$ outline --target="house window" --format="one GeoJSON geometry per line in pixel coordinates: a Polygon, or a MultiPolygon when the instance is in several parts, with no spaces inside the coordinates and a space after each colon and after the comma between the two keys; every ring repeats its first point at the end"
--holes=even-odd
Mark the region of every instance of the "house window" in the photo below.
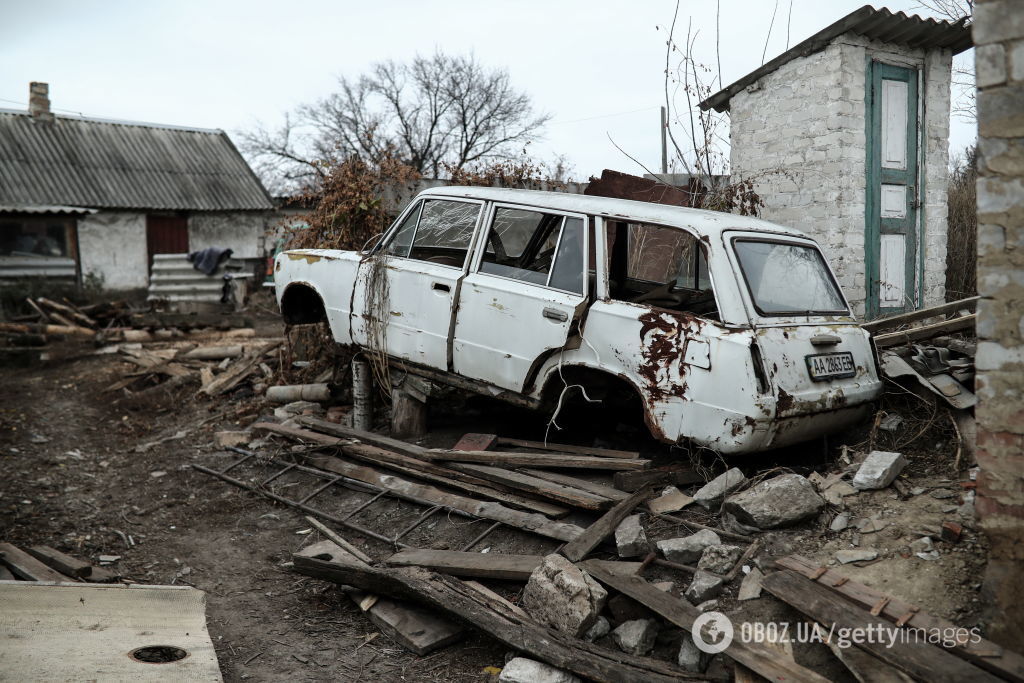
{"type": "Polygon", "coordinates": [[[0,221],[0,256],[45,257],[67,257],[72,255],[72,240],[74,219],[57,216],[1,216],[0,221]]]}

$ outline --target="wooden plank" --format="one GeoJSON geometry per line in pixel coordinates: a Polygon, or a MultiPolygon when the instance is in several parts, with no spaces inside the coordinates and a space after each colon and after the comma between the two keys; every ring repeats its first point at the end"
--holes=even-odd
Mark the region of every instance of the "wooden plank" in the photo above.
{"type": "MultiPolygon", "coordinates": [[[[817,582],[854,603],[869,609],[884,599],[888,600],[878,615],[894,623],[901,621],[908,627],[949,631],[958,627],[952,622],[918,610],[918,608],[895,597],[889,596],[863,584],[850,579],[837,570],[829,569],[818,577],[817,582]]],[[[968,641],[955,647],[949,651],[980,667],[1018,683],[1024,683],[1024,656],[987,640],[983,639],[977,642],[968,641]]],[[[806,577],[817,573],[819,565],[799,555],[790,555],[775,559],[776,566],[792,570],[806,577]]]]}
{"type": "Polygon", "coordinates": [[[575,525],[554,521],[538,513],[531,513],[510,508],[494,501],[482,501],[442,491],[432,486],[413,482],[367,467],[353,464],[336,457],[316,456],[307,459],[315,467],[329,471],[391,491],[411,496],[477,517],[496,521],[557,540],[570,541],[584,530],[575,525]]]}
{"type": "Polygon", "coordinates": [[[0,581],[12,581],[17,579],[12,572],[4,565],[0,564],[0,581]]]}
{"type": "Polygon", "coordinates": [[[52,569],[27,553],[9,543],[0,543],[0,562],[4,563],[16,577],[24,580],[35,581],[45,581],[70,582],[75,580],[52,569]]]}
{"type": "Polygon", "coordinates": [[[329,422],[315,417],[304,416],[296,419],[299,423],[312,428],[320,432],[345,439],[355,439],[362,442],[410,456],[423,459],[423,454],[429,449],[393,438],[329,422]]]}
{"type": "MultiPolygon", "coordinates": [[[[498,445],[560,452],[603,457],[635,459],[640,457],[640,453],[636,451],[615,450],[566,444],[558,444],[501,437],[497,437],[498,445]]],[[[481,450],[488,450],[483,448],[481,450]]]]}
{"type": "MultiPolygon", "coordinates": [[[[695,620],[701,613],[697,608],[684,600],[660,590],[640,577],[610,570],[605,563],[589,560],[580,564],[593,578],[637,601],[671,623],[689,633],[695,620]]],[[[746,643],[736,637],[724,653],[741,664],[755,671],[771,681],[799,681],[809,683],[827,683],[827,679],[793,662],[780,657],[775,649],[763,643],[754,642],[746,643]]]]}
{"type": "Polygon", "coordinates": [[[287,426],[282,424],[263,422],[257,422],[252,425],[252,429],[270,432],[297,440],[309,443],[314,443],[326,446],[340,446],[346,441],[337,437],[295,427],[287,426]]]}
{"type": "MultiPolygon", "coordinates": [[[[872,616],[866,611],[851,608],[851,604],[824,586],[790,570],[782,570],[765,576],[762,580],[763,588],[809,617],[831,629],[860,629],[864,634],[873,631],[886,634],[895,627],[886,620],[872,616]]],[[[954,683],[960,681],[995,681],[999,679],[943,649],[916,638],[887,638],[882,642],[866,642],[880,639],[863,639],[855,645],[916,679],[939,683],[954,683]]]]}
{"type": "Polygon", "coordinates": [[[360,460],[377,464],[402,473],[495,500],[520,508],[555,517],[565,516],[569,512],[569,508],[538,500],[528,498],[497,488],[489,482],[481,478],[374,446],[360,443],[347,443],[341,446],[341,450],[347,455],[360,460]]]}
{"type": "Polygon", "coordinates": [[[976,296],[955,301],[910,312],[873,320],[862,324],[862,328],[873,333],[917,321],[948,314],[963,310],[974,310],[980,297],[976,296]]]}
{"type": "Polygon", "coordinates": [[[939,323],[911,328],[906,330],[875,336],[874,340],[876,347],[882,348],[934,337],[943,334],[975,327],[977,314],[970,314],[939,323]]]}
{"type": "Polygon", "coordinates": [[[611,500],[622,500],[628,497],[628,493],[607,485],[593,482],[584,479],[550,471],[534,469],[521,469],[520,471],[531,476],[562,484],[574,488],[586,491],[611,500]]]}
{"type": "Polygon", "coordinates": [[[452,450],[486,451],[492,447],[497,439],[496,435],[492,434],[468,433],[462,436],[459,440],[452,448],[452,450]]]}
{"type": "Polygon", "coordinates": [[[689,465],[674,464],[638,471],[616,472],[613,476],[614,487],[623,491],[632,492],[650,483],[682,486],[705,482],[689,465]]]}
{"type": "Polygon", "coordinates": [[[104,567],[92,567],[91,572],[87,579],[89,583],[115,583],[121,578],[121,574],[117,571],[104,567]]]}
{"type": "Polygon", "coordinates": [[[632,460],[550,453],[546,454],[520,453],[488,451],[459,451],[439,449],[429,449],[421,456],[431,460],[480,463],[491,465],[521,467],[540,467],[573,468],[608,470],[642,470],[649,466],[650,460],[632,460]]]}
{"type": "Polygon", "coordinates": [[[474,580],[462,581],[465,586],[477,591],[493,601],[499,602],[511,611],[524,618],[529,618],[529,615],[521,608],[485,586],[474,580]]]}
{"type": "Polygon", "coordinates": [[[36,545],[28,548],[27,552],[38,560],[54,570],[71,577],[88,577],[92,571],[92,567],[89,563],[61,552],[46,545],[36,545]]]}
{"type": "MultiPolygon", "coordinates": [[[[464,630],[460,625],[439,616],[417,605],[358,591],[351,591],[349,596],[382,632],[401,646],[421,656],[451,644],[462,637],[464,630]]],[[[311,557],[335,561],[341,559],[369,566],[343,546],[338,546],[332,540],[311,545],[296,553],[295,557],[311,557]]]]}
{"type": "Polygon", "coordinates": [[[591,552],[609,536],[613,533],[621,521],[632,512],[637,505],[651,495],[651,490],[645,487],[632,494],[627,498],[619,502],[576,538],[561,548],[560,553],[572,562],[579,562],[591,552]]]}
{"type": "Polygon", "coordinates": [[[412,549],[398,552],[386,559],[384,563],[394,566],[418,566],[454,576],[522,581],[528,580],[531,574],[543,560],[543,556],[450,551],[446,550],[412,549]]]}
{"type": "Polygon", "coordinates": [[[359,564],[345,559],[334,562],[295,555],[293,568],[299,573],[402,599],[414,600],[482,631],[504,645],[531,657],[595,681],[611,683],[675,683],[681,679],[686,680],[689,676],[678,667],[652,658],[632,656],[565,635],[543,626],[508,607],[504,601],[496,600],[467,586],[458,579],[412,567],[383,569],[359,564]]]}
{"type": "MultiPolygon", "coordinates": [[[[823,637],[823,639],[837,659],[841,661],[859,683],[913,683],[913,679],[870,654],[856,647],[840,647],[833,641],[823,637]]],[[[827,632],[822,630],[827,637],[827,632]]]]}
{"type": "Polygon", "coordinates": [[[305,516],[305,519],[334,543],[358,559],[366,563],[372,563],[372,558],[350,543],[334,531],[311,516],[305,516]]]}
{"type": "Polygon", "coordinates": [[[448,463],[450,468],[526,492],[575,507],[591,510],[603,510],[611,506],[612,501],[592,493],[535,477],[516,471],[484,465],[465,463],[448,463]]]}

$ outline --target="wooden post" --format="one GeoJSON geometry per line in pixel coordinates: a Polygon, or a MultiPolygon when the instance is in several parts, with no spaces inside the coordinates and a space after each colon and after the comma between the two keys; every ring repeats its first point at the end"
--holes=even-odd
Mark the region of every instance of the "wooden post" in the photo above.
{"type": "Polygon", "coordinates": [[[371,368],[369,364],[364,358],[357,356],[352,359],[353,397],[353,428],[364,431],[371,431],[373,427],[373,385],[371,368]]]}
{"type": "Polygon", "coordinates": [[[426,434],[426,403],[418,399],[401,387],[392,388],[392,395],[391,432],[392,436],[400,438],[419,437],[426,434]]]}

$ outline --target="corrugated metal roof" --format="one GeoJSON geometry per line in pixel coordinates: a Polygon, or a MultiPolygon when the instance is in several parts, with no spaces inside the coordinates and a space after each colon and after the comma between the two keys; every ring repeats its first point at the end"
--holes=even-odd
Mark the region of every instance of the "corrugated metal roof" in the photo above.
{"type": "Polygon", "coordinates": [[[0,204],[0,213],[17,213],[40,214],[91,214],[98,213],[96,209],[83,207],[52,205],[8,205],[0,204]]]}
{"type": "Polygon", "coordinates": [[[270,197],[224,131],[58,116],[51,122],[37,120],[24,111],[0,110],[0,205],[66,205],[101,208],[211,211],[234,210],[266,210],[274,208],[270,197]]]}
{"type": "Polygon", "coordinates": [[[794,47],[701,102],[699,106],[704,110],[712,108],[720,112],[728,110],[730,100],[735,94],[794,59],[810,55],[823,49],[835,38],[846,33],[861,35],[874,40],[905,45],[915,48],[946,48],[957,54],[973,47],[970,29],[966,18],[953,22],[922,18],[915,15],[909,16],[902,12],[894,13],[885,8],[878,10],[869,5],[865,5],[805,40],[794,47]]]}

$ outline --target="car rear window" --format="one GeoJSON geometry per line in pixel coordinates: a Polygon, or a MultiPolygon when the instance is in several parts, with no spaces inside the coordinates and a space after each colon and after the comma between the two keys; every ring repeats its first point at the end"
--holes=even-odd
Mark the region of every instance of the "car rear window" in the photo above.
{"type": "Polygon", "coordinates": [[[768,316],[830,314],[845,314],[849,312],[842,295],[818,249],[812,245],[751,239],[733,239],[733,246],[755,306],[760,314],[768,316]]]}

